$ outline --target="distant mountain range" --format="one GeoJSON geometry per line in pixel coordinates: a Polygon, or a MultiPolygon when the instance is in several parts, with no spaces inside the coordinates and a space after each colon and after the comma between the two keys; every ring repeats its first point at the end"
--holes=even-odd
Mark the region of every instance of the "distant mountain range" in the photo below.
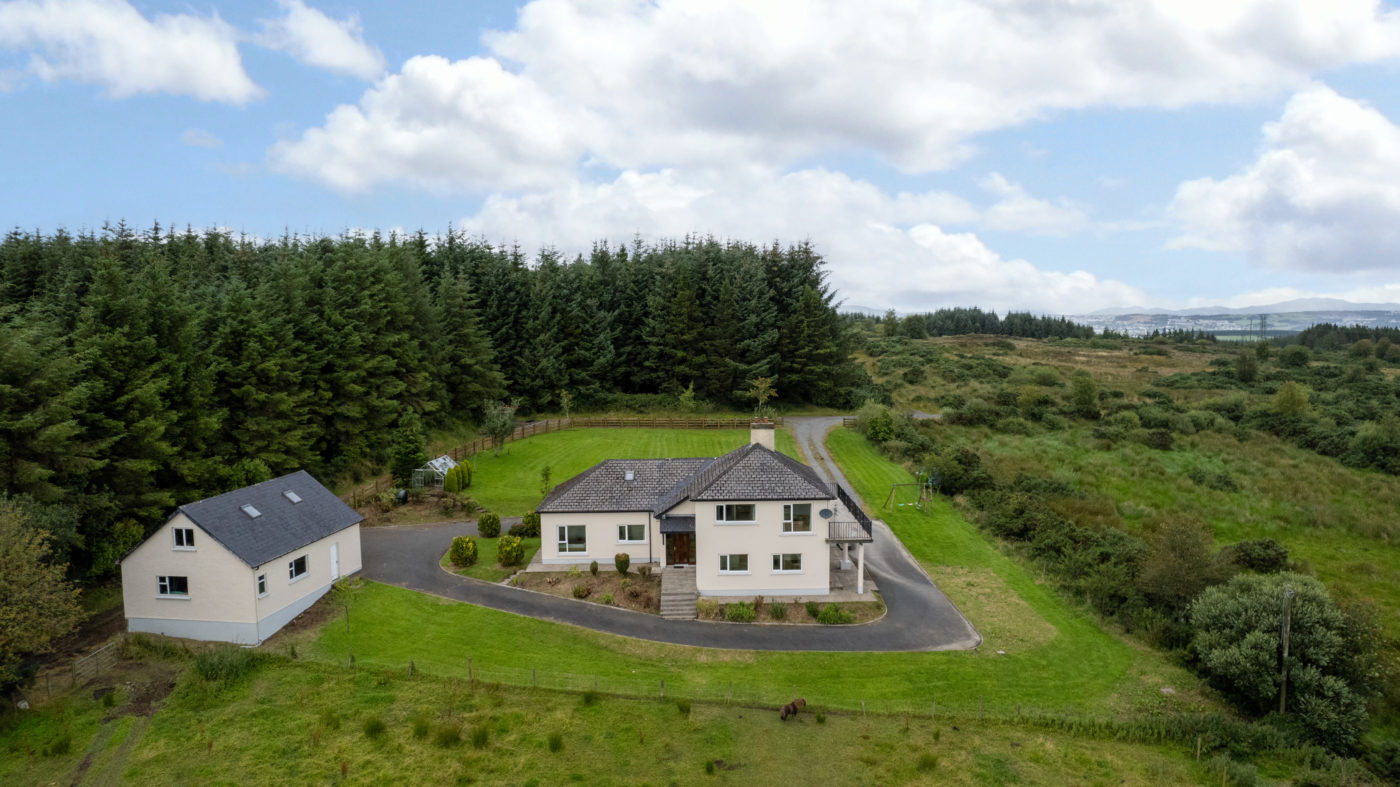
{"type": "Polygon", "coordinates": [[[1116,316],[1142,314],[1159,314],[1189,316],[1220,315],[1249,315],[1308,312],[1400,312],[1400,303],[1356,303],[1334,298],[1302,298],[1271,304],[1235,308],[1222,306],[1212,306],[1173,310],[1141,307],[1120,307],[1103,309],[1092,312],[1090,316],[1116,316]]]}

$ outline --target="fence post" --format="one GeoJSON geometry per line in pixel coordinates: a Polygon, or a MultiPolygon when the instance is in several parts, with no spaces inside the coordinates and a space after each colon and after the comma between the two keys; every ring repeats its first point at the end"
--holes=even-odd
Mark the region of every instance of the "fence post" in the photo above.
{"type": "Polygon", "coordinates": [[[416,666],[414,660],[411,659],[410,662],[409,675],[412,676],[416,674],[416,666]]]}
{"type": "Polygon", "coordinates": [[[660,684],[660,698],[664,700],[665,692],[664,683],[664,679],[661,679],[660,684]]]}
{"type": "Polygon", "coordinates": [[[474,681],[473,674],[473,666],[472,657],[468,657],[469,677],[469,682],[474,681]]]}

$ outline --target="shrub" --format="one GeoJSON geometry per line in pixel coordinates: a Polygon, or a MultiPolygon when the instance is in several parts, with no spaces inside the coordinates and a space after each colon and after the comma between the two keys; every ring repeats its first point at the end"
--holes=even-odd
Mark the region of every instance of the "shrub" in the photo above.
{"type": "Polygon", "coordinates": [[[434,741],[437,746],[445,748],[451,747],[459,744],[461,740],[460,731],[460,726],[457,724],[450,723],[439,725],[436,729],[434,735],[434,741]]]}
{"type": "Polygon", "coordinates": [[[715,599],[705,598],[697,599],[696,605],[698,618],[711,619],[717,617],[719,610],[719,603],[715,599]]]}
{"type": "Polygon", "coordinates": [[[473,727],[470,733],[470,740],[473,747],[478,749],[485,748],[489,741],[490,730],[488,724],[482,723],[473,727]]]}
{"type": "Polygon", "coordinates": [[[1229,562],[1239,567],[1263,574],[1275,573],[1285,570],[1288,564],[1288,550],[1274,539],[1266,538],[1243,541],[1224,548],[1221,553],[1229,562]]]}
{"type": "Polygon", "coordinates": [[[626,577],[630,564],[630,555],[627,553],[617,553],[615,556],[615,568],[620,575],[626,577]]]}
{"type": "Polygon", "coordinates": [[[573,597],[577,599],[585,599],[590,595],[592,591],[591,587],[584,583],[580,583],[573,586],[572,591],[573,597]]]}
{"type": "Polygon", "coordinates": [[[477,563],[479,555],[478,545],[473,537],[465,536],[458,536],[452,540],[448,558],[452,564],[461,567],[471,566],[477,563]]]}
{"type": "Polygon", "coordinates": [[[479,534],[483,537],[490,538],[494,538],[500,535],[501,529],[501,521],[498,514],[491,512],[487,512],[480,515],[477,525],[479,534]]]}
{"type": "Polygon", "coordinates": [[[590,706],[597,704],[599,700],[599,695],[597,691],[593,690],[587,690],[582,694],[581,699],[583,705],[590,706]]]}
{"type": "Polygon", "coordinates": [[[745,623],[752,622],[756,619],[756,612],[752,602],[731,602],[725,606],[725,619],[730,622],[741,622],[745,623]]]}
{"type": "Polygon", "coordinates": [[[828,603],[821,610],[818,616],[818,621],[823,624],[831,625],[852,623],[855,619],[854,615],[833,603],[828,603]]]}
{"type": "Polygon", "coordinates": [[[589,568],[590,574],[595,577],[599,575],[599,564],[595,559],[590,562],[589,568]]]}
{"type": "Polygon", "coordinates": [[[523,515],[522,524],[526,531],[525,537],[537,538],[541,536],[541,515],[537,512],[528,512],[523,515]]]}
{"type": "Polygon", "coordinates": [[[679,712],[681,716],[689,717],[691,712],[691,702],[687,699],[679,699],[676,703],[679,712]]]}
{"type": "Polygon", "coordinates": [[[526,529],[523,523],[517,523],[510,526],[507,531],[507,534],[516,537],[524,538],[526,529]]]}
{"type": "Polygon", "coordinates": [[[557,732],[549,733],[548,740],[548,748],[551,753],[556,753],[562,750],[563,744],[562,734],[557,732]]]}
{"type": "Polygon", "coordinates": [[[1307,366],[1311,360],[1312,355],[1308,348],[1302,345],[1294,344],[1284,348],[1280,354],[1279,361],[1282,365],[1290,367],[1298,368],[1307,366]]]}
{"type": "Polygon", "coordinates": [[[715,772],[715,764],[712,759],[710,760],[706,760],[704,766],[705,773],[708,775],[713,775],[715,772]]]}
{"type": "Polygon", "coordinates": [[[523,543],[519,536],[507,535],[500,539],[497,548],[498,560],[501,565],[508,567],[520,565],[524,561],[525,551],[523,543]]]}
{"type": "Polygon", "coordinates": [[[440,511],[444,516],[451,516],[456,509],[458,502],[454,495],[445,495],[440,498],[438,503],[440,511]]]}
{"type": "Polygon", "coordinates": [[[770,604],[769,611],[770,617],[775,620],[782,620],[786,618],[787,612],[787,604],[775,601],[770,604]]]}
{"type": "Polygon", "coordinates": [[[71,734],[65,733],[51,742],[43,749],[45,755],[50,757],[66,755],[71,751],[71,734]]]}
{"type": "Polygon", "coordinates": [[[600,597],[599,602],[605,605],[614,605],[614,598],[612,594],[608,593],[609,594],[604,594],[600,597]]]}
{"type": "Polygon", "coordinates": [[[464,460],[448,471],[444,478],[444,491],[454,495],[468,488],[471,483],[471,467],[469,462],[464,460]]]}
{"type": "Polygon", "coordinates": [[[364,721],[363,726],[364,735],[372,739],[376,739],[386,731],[386,723],[378,716],[371,716],[364,721]]]}
{"type": "Polygon", "coordinates": [[[826,720],[825,712],[818,711],[815,716],[817,724],[825,724],[826,720]]]}
{"type": "Polygon", "coordinates": [[[814,601],[809,601],[805,605],[805,609],[811,619],[818,619],[820,616],[820,605],[814,601]]]}
{"type": "Polygon", "coordinates": [[[415,716],[412,720],[411,724],[412,736],[416,739],[423,739],[427,737],[430,731],[430,725],[426,718],[419,716],[415,716]]]}
{"type": "Polygon", "coordinates": [[[939,763],[939,757],[929,752],[925,752],[920,755],[916,765],[917,769],[922,772],[935,770],[939,763]]]}
{"type": "Polygon", "coordinates": [[[649,578],[652,573],[652,566],[643,564],[645,565],[639,566],[638,574],[644,578],[649,578]]]}

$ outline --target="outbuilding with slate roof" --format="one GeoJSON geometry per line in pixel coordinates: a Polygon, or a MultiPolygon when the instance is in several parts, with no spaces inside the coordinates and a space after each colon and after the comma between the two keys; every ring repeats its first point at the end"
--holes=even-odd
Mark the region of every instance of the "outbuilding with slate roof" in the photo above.
{"type": "Polygon", "coordinates": [[[359,526],[362,517],[303,470],[281,477],[179,507],[164,525],[121,560],[124,604],[129,631],[253,645],[262,642],[323,596],[338,579],[362,569],[359,526]]]}
{"type": "Polygon", "coordinates": [[[627,553],[631,563],[663,565],[665,571],[694,570],[696,592],[710,596],[822,596],[829,593],[833,544],[869,541],[869,528],[854,527],[851,539],[833,538],[832,519],[847,508],[834,490],[809,467],[774,450],[772,425],[755,423],[749,444],[716,458],[651,459],[611,459],[600,463],[552,489],[539,507],[543,539],[540,559],[545,564],[613,563],[617,553],[627,553]]]}

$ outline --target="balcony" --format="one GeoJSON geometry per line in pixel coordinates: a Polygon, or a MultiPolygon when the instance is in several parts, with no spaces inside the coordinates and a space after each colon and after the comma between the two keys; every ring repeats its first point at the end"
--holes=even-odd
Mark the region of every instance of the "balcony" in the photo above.
{"type": "Polygon", "coordinates": [[[828,521],[828,542],[837,543],[867,543],[873,541],[873,526],[871,520],[843,487],[837,485],[837,502],[833,510],[833,515],[828,521]]]}

